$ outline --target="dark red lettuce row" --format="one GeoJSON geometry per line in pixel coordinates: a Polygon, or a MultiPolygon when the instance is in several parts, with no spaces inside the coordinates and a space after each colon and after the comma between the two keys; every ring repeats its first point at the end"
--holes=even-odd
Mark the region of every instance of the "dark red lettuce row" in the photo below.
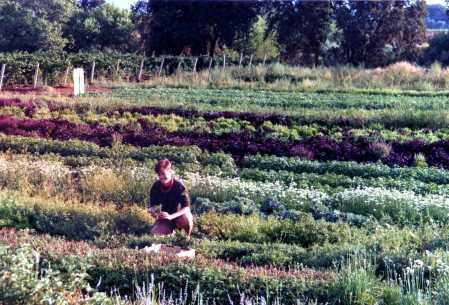
{"type": "Polygon", "coordinates": [[[333,160],[365,162],[372,162],[381,161],[389,165],[408,166],[413,164],[415,154],[420,153],[425,155],[428,165],[449,168],[449,141],[440,141],[429,144],[417,140],[403,143],[380,143],[387,147],[388,153],[379,154],[379,147],[364,139],[349,138],[339,141],[325,137],[312,137],[296,141],[286,142],[274,139],[265,139],[248,134],[230,134],[218,135],[210,134],[202,135],[194,133],[167,133],[165,129],[147,127],[135,131],[132,126],[118,127],[105,127],[98,125],[75,124],[67,121],[57,120],[43,120],[19,119],[12,117],[0,117],[0,132],[9,135],[15,135],[46,138],[61,140],[78,139],[93,142],[101,146],[111,146],[113,142],[119,140],[126,144],[142,147],[153,145],[175,145],[179,146],[194,145],[211,152],[222,151],[233,155],[238,161],[245,155],[258,153],[282,156],[296,156],[307,159],[324,161],[333,160]]]}

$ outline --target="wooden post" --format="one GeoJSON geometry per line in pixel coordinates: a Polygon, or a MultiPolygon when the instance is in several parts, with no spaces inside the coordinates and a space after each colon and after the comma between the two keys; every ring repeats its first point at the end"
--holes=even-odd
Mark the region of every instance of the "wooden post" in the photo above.
{"type": "Polygon", "coordinates": [[[265,66],[266,61],[267,57],[266,53],[264,56],[263,62],[263,66],[265,66]]]}
{"type": "Polygon", "coordinates": [[[208,69],[208,70],[209,75],[212,67],[213,60],[213,57],[210,57],[208,69]]]}
{"type": "Polygon", "coordinates": [[[64,86],[68,85],[67,84],[69,71],[70,70],[70,66],[67,66],[64,78],[64,86]]]}
{"type": "Polygon", "coordinates": [[[2,64],[2,66],[0,72],[0,91],[1,91],[3,87],[4,73],[5,75],[6,64],[2,64]]]}
{"type": "Polygon", "coordinates": [[[252,65],[253,55],[251,55],[249,63],[249,64],[250,69],[252,65]]]}
{"type": "Polygon", "coordinates": [[[226,55],[227,54],[223,53],[223,70],[227,69],[226,68],[226,55]]]}
{"type": "Polygon", "coordinates": [[[120,59],[118,59],[116,69],[116,74],[118,77],[119,73],[120,63],[120,59]]]}
{"type": "Polygon", "coordinates": [[[243,58],[243,53],[241,53],[240,56],[239,65],[239,69],[240,69],[242,64],[243,58]]]}
{"type": "Polygon", "coordinates": [[[158,74],[159,78],[161,75],[165,59],[165,57],[163,57],[161,63],[158,74]]]}
{"type": "Polygon", "coordinates": [[[141,81],[142,76],[143,72],[145,57],[145,53],[144,56],[141,61],[139,72],[138,77],[138,81],[141,81]]]}
{"type": "Polygon", "coordinates": [[[94,80],[95,69],[96,63],[97,62],[93,61],[91,69],[90,82],[92,84],[94,80]]]}
{"type": "Polygon", "coordinates": [[[39,68],[39,63],[37,63],[34,77],[34,83],[33,88],[36,89],[38,80],[39,68]]]}
{"type": "Polygon", "coordinates": [[[194,73],[198,72],[196,70],[198,61],[198,57],[196,57],[195,60],[192,72],[194,73]]]}

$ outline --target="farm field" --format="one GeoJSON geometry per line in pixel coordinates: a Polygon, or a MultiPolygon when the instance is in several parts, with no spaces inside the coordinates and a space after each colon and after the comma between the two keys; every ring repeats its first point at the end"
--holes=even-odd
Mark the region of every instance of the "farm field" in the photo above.
{"type": "Polygon", "coordinates": [[[357,89],[275,90],[266,84],[258,84],[259,88],[158,85],[145,82],[141,84],[109,83],[110,90],[74,98],[53,94],[26,95],[7,92],[0,95],[0,284],[1,304],[26,303],[30,300],[52,300],[57,304],[224,304],[449,305],[449,93],[444,91],[357,89]],[[156,238],[149,235],[154,220],[147,211],[150,188],[156,178],[152,168],[163,157],[173,161],[176,174],[188,188],[196,223],[190,240],[180,233],[170,237],[156,238]],[[155,243],[196,248],[196,257],[192,259],[144,253],[142,249],[155,243]]]}

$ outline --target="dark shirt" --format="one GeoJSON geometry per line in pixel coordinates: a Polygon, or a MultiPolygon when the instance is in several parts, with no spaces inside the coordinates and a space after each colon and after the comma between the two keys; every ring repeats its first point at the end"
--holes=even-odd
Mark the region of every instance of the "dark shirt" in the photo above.
{"type": "Polygon", "coordinates": [[[150,207],[152,207],[161,204],[161,211],[168,212],[166,213],[172,214],[178,211],[182,208],[190,206],[190,201],[189,196],[186,189],[182,183],[175,179],[172,186],[168,191],[164,191],[159,180],[155,182],[151,188],[150,193],[150,207]]]}

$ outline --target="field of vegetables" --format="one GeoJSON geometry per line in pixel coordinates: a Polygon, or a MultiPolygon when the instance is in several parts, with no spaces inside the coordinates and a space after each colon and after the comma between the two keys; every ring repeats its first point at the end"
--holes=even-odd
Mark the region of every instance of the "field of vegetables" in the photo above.
{"type": "Polygon", "coordinates": [[[115,86],[111,92],[86,95],[75,99],[51,96],[6,95],[0,98],[0,265],[0,304],[186,304],[433,305],[449,305],[449,92],[360,90],[301,92],[222,88],[153,87],[143,85],[115,86]],[[154,220],[147,212],[149,189],[155,180],[153,166],[161,157],[173,160],[176,173],[188,188],[195,220],[192,238],[188,239],[181,234],[162,238],[150,237],[149,232],[154,220]],[[141,249],[154,243],[196,248],[196,257],[192,260],[163,255],[147,255],[141,249]]]}

